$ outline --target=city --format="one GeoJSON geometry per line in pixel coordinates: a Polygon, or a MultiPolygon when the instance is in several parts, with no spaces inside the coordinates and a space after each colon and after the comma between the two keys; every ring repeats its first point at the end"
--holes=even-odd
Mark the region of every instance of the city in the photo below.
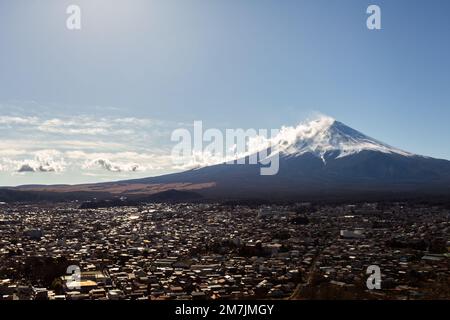
{"type": "Polygon", "coordinates": [[[0,300],[128,300],[301,299],[448,299],[450,295],[450,209],[442,206],[425,206],[400,203],[319,204],[303,203],[284,205],[243,205],[220,203],[154,203],[125,207],[81,209],[78,202],[54,204],[34,203],[0,204],[0,300]],[[381,289],[369,290],[366,283],[369,276],[366,271],[370,265],[380,266],[381,274],[381,289]],[[74,284],[72,271],[80,270],[74,284]]]}

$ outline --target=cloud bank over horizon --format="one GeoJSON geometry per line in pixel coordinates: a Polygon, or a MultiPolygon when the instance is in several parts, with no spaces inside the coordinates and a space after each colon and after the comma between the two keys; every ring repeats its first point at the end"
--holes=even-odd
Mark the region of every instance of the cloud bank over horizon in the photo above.
{"type": "MultiPolygon", "coordinates": [[[[0,119],[0,175],[3,181],[0,185],[12,185],[34,183],[77,183],[103,181],[126,178],[135,178],[168,173],[211,165],[230,160],[226,155],[211,154],[206,150],[194,153],[190,160],[180,165],[173,161],[171,150],[176,142],[170,140],[172,131],[180,127],[192,131],[192,124],[181,123],[156,119],[119,116],[110,111],[109,116],[84,113],[76,115],[46,113],[43,108],[33,108],[27,111],[22,108],[7,108],[0,105],[3,110],[0,119]]],[[[246,152],[232,157],[237,158],[259,151],[267,147],[269,143],[285,139],[289,140],[296,127],[282,127],[277,137],[253,136],[246,142],[246,152]]]]}
{"type": "Polygon", "coordinates": [[[0,104],[0,169],[1,185],[13,185],[25,183],[74,183],[113,179],[125,177],[139,177],[173,171],[170,155],[170,134],[172,130],[185,124],[154,119],[118,116],[113,114],[102,116],[87,113],[76,115],[40,113],[36,108],[28,111],[17,108],[4,108],[0,104]]]}

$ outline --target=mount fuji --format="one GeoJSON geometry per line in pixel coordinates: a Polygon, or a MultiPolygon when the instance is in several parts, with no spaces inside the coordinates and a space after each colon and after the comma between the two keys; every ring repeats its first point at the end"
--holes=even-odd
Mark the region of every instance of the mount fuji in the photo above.
{"type": "Polygon", "coordinates": [[[329,117],[322,117],[316,120],[293,127],[282,128],[279,134],[273,139],[269,157],[279,156],[279,173],[272,176],[260,176],[261,164],[230,165],[224,163],[157,177],[126,181],[126,183],[151,184],[187,184],[208,186],[197,191],[203,195],[214,198],[251,198],[286,199],[332,197],[359,195],[380,195],[405,193],[414,194],[424,194],[447,193],[450,189],[450,161],[431,158],[410,153],[376,140],[329,117]]]}
{"type": "Polygon", "coordinates": [[[364,151],[375,151],[384,153],[397,154],[405,156],[414,156],[413,154],[397,149],[365,135],[329,117],[323,117],[305,124],[301,124],[294,128],[283,128],[279,136],[275,138],[275,149],[282,157],[293,156],[295,157],[310,153],[322,159],[326,165],[326,158],[341,158],[364,151]]]}
{"type": "Polygon", "coordinates": [[[248,159],[251,154],[247,155],[243,165],[220,163],[177,173],[154,177],[116,182],[68,186],[27,186],[15,188],[15,190],[52,193],[56,192],[70,194],[77,193],[94,194],[98,197],[125,195],[130,196],[145,196],[174,190],[178,192],[195,193],[209,199],[255,199],[278,200],[341,199],[399,198],[404,195],[411,197],[426,197],[430,195],[450,196],[450,161],[421,156],[396,148],[372,138],[329,117],[322,117],[316,120],[293,127],[283,127],[271,141],[269,157],[279,157],[279,172],[274,175],[260,175],[260,169],[265,166],[260,162],[250,165],[248,159]]]}

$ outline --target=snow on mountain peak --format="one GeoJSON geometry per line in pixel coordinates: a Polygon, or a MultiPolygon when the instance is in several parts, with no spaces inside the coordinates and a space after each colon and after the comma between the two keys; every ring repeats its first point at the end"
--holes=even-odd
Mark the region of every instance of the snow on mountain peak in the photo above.
{"type": "Polygon", "coordinates": [[[406,156],[411,156],[412,154],[390,146],[372,138],[343,124],[328,116],[322,116],[310,122],[301,123],[295,127],[282,127],[279,134],[273,140],[276,152],[280,152],[281,156],[298,156],[307,153],[311,153],[321,158],[325,163],[325,157],[329,157],[340,158],[366,150],[377,151],[385,153],[394,153],[406,156]]]}

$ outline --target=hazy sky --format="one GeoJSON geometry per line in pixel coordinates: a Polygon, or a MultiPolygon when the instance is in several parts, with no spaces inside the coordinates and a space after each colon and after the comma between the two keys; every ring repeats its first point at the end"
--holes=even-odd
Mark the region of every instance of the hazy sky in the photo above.
{"type": "Polygon", "coordinates": [[[30,183],[77,183],[140,177],[172,171],[167,155],[170,151],[170,133],[174,128],[192,125],[193,120],[203,120],[205,126],[221,128],[277,128],[283,125],[294,125],[317,112],[329,115],[373,137],[405,150],[434,157],[450,159],[450,25],[448,0],[397,0],[393,1],[337,0],[152,0],[0,0],[0,186],[30,183]],[[66,7],[71,4],[80,5],[82,12],[82,30],[72,32],[66,28],[66,7]],[[368,4],[378,4],[382,11],[382,31],[369,31],[366,26],[368,4]]]}

